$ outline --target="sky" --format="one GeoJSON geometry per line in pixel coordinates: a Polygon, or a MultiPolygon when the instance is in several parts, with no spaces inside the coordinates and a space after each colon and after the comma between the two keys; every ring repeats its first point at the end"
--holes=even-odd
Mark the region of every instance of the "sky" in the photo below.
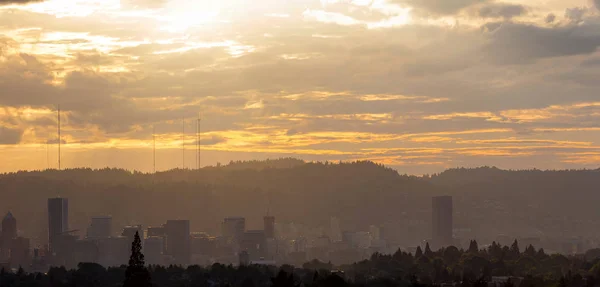
{"type": "Polygon", "coordinates": [[[340,161],[373,160],[408,174],[436,173],[452,167],[496,166],[507,169],[561,169],[598,168],[600,159],[600,0],[129,0],[0,0],[0,172],[58,168],[57,108],[61,109],[61,167],[116,167],[144,171],[161,170],[213,165],[238,160],[295,157],[311,161],[340,161]],[[201,146],[200,161],[196,157],[198,138],[201,146]]]}

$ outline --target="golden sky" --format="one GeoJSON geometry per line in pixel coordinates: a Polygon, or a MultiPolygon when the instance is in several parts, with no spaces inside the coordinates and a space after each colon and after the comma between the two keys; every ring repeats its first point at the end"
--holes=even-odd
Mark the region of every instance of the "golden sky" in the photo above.
{"type": "Polygon", "coordinates": [[[238,160],[293,157],[309,160],[372,160],[394,167],[402,173],[419,174],[438,172],[451,167],[497,166],[501,168],[597,168],[600,164],[600,27],[600,0],[222,0],[50,0],[44,1],[0,0],[0,171],[57,168],[57,106],[62,107],[62,167],[116,167],[152,171],[153,128],[156,138],[158,170],[183,166],[195,168],[196,118],[201,115],[202,166],[238,160]]]}

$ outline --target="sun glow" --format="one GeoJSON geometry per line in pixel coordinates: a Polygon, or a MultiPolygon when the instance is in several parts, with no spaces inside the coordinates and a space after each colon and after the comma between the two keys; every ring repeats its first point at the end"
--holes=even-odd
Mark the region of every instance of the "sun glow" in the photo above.
{"type": "Polygon", "coordinates": [[[183,0],[177,0],[175,1],[171,1],[164,9],[164,13],[160,13],[165,16],[162,16],[158,19],[165,24],[161,28],[161,30],[176,33],[187,32],[189,29],[216,22],[220,12],[219,1],[205,1],[183,0]]]}

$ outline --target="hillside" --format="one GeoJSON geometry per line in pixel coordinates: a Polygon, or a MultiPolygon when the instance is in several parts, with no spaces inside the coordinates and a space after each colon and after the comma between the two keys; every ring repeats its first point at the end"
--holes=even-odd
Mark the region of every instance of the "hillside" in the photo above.
{"type": "Polygon", "coordinates": [[[239,162],[217,167],[209,167],[198,170],[171,170],[153,175],[114,169],[93,170],[85,169],[54,171],[23,172],[0,175],[0,212],[12,211],[19,221],[19,227],[27,237],[46,238],[46,198],[60,196],[69,198],[72,228],[80,229],[84,235],[90,216],[112,214],[116,227],[128,224],[158,225],[169,219],[186,218],[192,220],[192,230],[218,232],[220,221],[227,216],[246,216],[251,228],[260,228],[262,216],[268,211],[276,216],[279,223],[295,222],[311,227],[327,227],[331,216],[339,217],[345,230],[366,230],[370,224],[385,225],[387,234],[396,241],[409,243],[428,237],[430,229],[431,195],[448,194],[454,196],[456,227],[468,230],[461,236],[492,240],[499,234],[518,236],[557,236],[570,235],[597,236],[600,219],[600,213],[594,205],[600,198],[596,187],[600,185],[599,171],[506,171],[493,168],[456,169],[428,177],[412,177],[399,175],[396,171],[371,162],[339,163],[306,163],[285,158],[282,162],[239,162]]]}

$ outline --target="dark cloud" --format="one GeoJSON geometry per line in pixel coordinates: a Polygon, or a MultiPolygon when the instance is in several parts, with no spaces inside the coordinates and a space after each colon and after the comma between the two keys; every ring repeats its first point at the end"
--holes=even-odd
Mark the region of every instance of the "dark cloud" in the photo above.
{"type": "Polygon", "coordinates": [[[565,18],[566,18],[571,21],[577,23],[581,22],[587,13],[588,9],[584,7],[573,7],[575,8],[570,8],[566,9],[565,14],[565,18]]]}
{"type": "Polygon", "coordinates": [[[556,19],[556,15],[555,15],[551,13],[549,14],[545,17],[545,22],[548,23],[553,23],[556,19]]]}
{"type": "Polygon", "coordinates": [[[510,64],[523,63],[527,63],[540,58],[544,58],[588,54],[595,52],[600,43],[600,34],[597,25],[582,25],[562,27],[546,28],[523,24],[505,23],[500,27],[490,34],[490,43],[484,48],[484,52],[492,59],[496,62],[510,64]]]}
{"type": "Polygon", "coordinates": [[[478,9],[478,16],[485,18],[503,18],[508,19],[526,14],[528,10],[526,6],[514,4],[500,3],[490,3],[485,5],[484,5],[478,9]]]}
{"type": "Polygon", "coordinates": [[[480,3],[488,2],[488,0],[395,0],[392,2],[409,5],[415,8],[431,13],[435,14],[444,15],[454,14],[467,7],[480,3]]]}
{"type": "Polygon", "coordinates": [[[23,131],[24,130],[4,127],[0,126],[0,144],[7,145],[20,143],[22,137],[23,131]]]}
{"type": "MultiPolygon", "coordinates": [[[[208,138],[204,138],[200,140],[200,144],[203,145],[208,146],[215,145],[221,143],[227,142],[227,139],[221,136],[215,135],[213,135],[208,138]]],[[[194,141],[193,143],[195,146],[198,142],[199,141],[194,141]]]]}

